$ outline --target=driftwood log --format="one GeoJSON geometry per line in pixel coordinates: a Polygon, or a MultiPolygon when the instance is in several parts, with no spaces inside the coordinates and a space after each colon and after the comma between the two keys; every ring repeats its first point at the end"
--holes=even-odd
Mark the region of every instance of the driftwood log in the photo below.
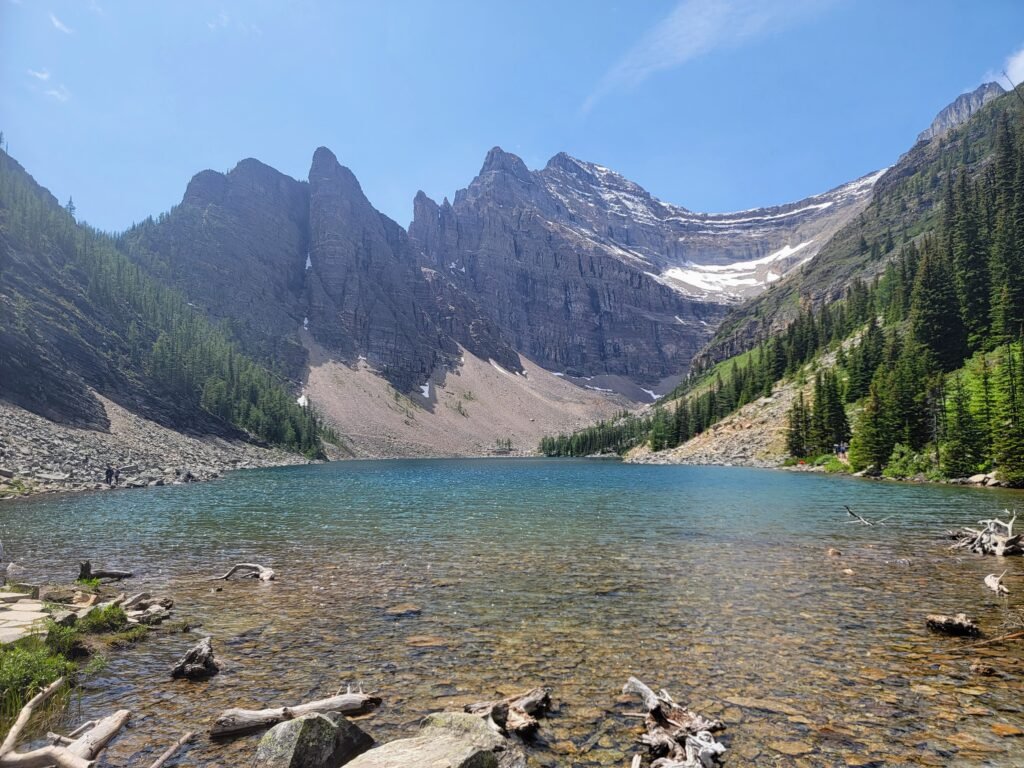
{"type": "Polygon", "coordinates": [[[151,768],[160,768],[180,749],[194,737],[194,732],[187,732],[172,745],[148,767],[151,768]]]}
{"type": "Polygon", "coordinates": [[[55,742],[28,752],[16,752],[15,748],[36,707],[41,705],[64,685],[64,677],[55,681],[34,697],[25,705],[0,746],[0,768],[94,768],[96,757],[124,726],[130,716],[130,711],[120,710],[102,719],[85,724],[68,737],[55,737],[55,742]]]}
{"type": "Polygon", "coordinates": [[[545,687],[536,687],[523,693],[495,701],[470,704],[464,707],[464,712],[480,715],[493,721],[501,730],[522,735],[528,734],[536,730],[538,726],[536,716],[549,710],[551,704],[550,689],[545,687]]]}
{"type": "Polygon", "coordinates": [[[91,562],[87,560],[80,563],[80,570],[78,580],[82,581],[92,579],[103,579],[120,580],[133,577],[133,573],[129,571],[119,570],[99,570],[93,569],[91,562]]]}
{"type": "Polygon", "coordinates": [[[888,517],[873,521],[867,519],[855,512],[848,506],[845,505],[843,505],[850,517],[855,518],[846,522],[851,523],[859,523],[868,526],[872,526],[882,524],[889,519],[888,517]]]}
{"type": "Polygon", "coordinates": [[[985,577],[984,582],[986,586],[1000,596],[1004,595],[1008,595],[1008,589],[1002,583],[1002,581],[1007,572],[1004,570],[1002,574],[990,574],[985,577]]]}
{"type": "Polygon", "coordinates": [[[307,714],[336,712],[346,715],[360,715],[371,711],[381,704],[381,698],[360,692],[356,693],[349,692],[325,699],[310,702],[292,707],[282,707],[259,710],[251,710],[236,708],[226,710],[216,719],[210,731],[210,736],[225,736],[243,733],[269,726],[307,714]]]}
{"type": "Polygon", "coordinates": [[[238,573],[245,578],[257,578],[262,581],[266,582],[275,580],[276,576],[275,572],[271,569],[262,565],[253,563],[240,563],[233,566],[228,572],[223,575],[210,578],[209,581],[222,580],[227,580],[233,575],[238,573]]]}
{"type": "Polygon", "coordinates": [[[977,624],[963,613],[959,613],[954,616],[935,614],[927,615],[926,622],[927,628],[935,632],[955,636],[969,636],[974,637],[979,636],[981,632],[977,624]]]}
{"type": "Polygon", "coordinates": [[[1013,528],[1016,517],[1015,512],[1007,523],[997,518],[978,521],[982,529],[968,528],[950,532],[950,537],[957,540],[951,547],[952,550],[964,550],[984,555],[1007,556],[1015,556],[1024,555],[1024,538],[1021,533],[1013,534],[1013,528]]]}
{"type": "Polygon", "coordinates": [[[630,677],[623,688],[623,693],[631,693],[640,696],[647,714],[645,718],[646,732],[639,739],[656,759],[652,763],[652,768],[710,768],[717,766],[726,748],[714,738],[713,733],[725,729],[721,721],[708,719],[676,703],[665,690],[656,693],[636,677],[630,677]]]}
{"type": "Polygon", "coordinates": [[[210,637],[206,637],[190,649],[177,663],[172,669],[171,678],[201,679],[213,676],[219,673],[220,667],[215,658],[210,637]]]}

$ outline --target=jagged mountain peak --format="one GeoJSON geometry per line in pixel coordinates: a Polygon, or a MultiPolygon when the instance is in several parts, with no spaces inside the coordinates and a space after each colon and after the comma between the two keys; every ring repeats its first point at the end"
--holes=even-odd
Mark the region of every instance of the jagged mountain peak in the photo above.
{"type": "Polygon", "coordinates": [[[487,154],[479,174],[481,176],[494,172],[510,173],[519,177],[529,176],[530,172],[521,158],[513,153],[507,152],[498,146],[494,146],[487,154]]]}
{"type": "Polygon", "coordinates": [[[917,141],[926,141],[943,136],[956,127],[966,122],[974,114],[991,100],[1006,92],[997,82],[989,82],[981,85],[972,91],[963,93],[939,112],[929,127],[918,135],[917,141]]]}

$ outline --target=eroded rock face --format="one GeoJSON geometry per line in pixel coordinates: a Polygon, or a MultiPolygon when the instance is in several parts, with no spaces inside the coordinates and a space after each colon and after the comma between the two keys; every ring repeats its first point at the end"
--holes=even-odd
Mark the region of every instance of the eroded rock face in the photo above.
{"type": "Polygon", "coordinates": [[[426,265],[447,277],[475,299],[516,349],[547,368],[580,376],[610,374],[650,383],[685,370],[690,358],[708,337],[725,310],[721,304],[689,300],[648,273],[650,263],[594,236],[589,227],[574,226],[540,174],[528,171],[520,159],[497,148],[490,152],[477,178],[456,196],[455,203],[437,205],[421,194],[416,199],[410,235],[426,265]]]}
{"type": "Polygon", "coordinates": [[[296,337],[305,313],[305,266],[308,249],[309,186],[253,159],[245,159],[226,174],[208,170],[193,176],[180,205],[156,222],[147,222],[126,233],[125,242],[130,256],[160,280],[174,285],[217,324],[225,324],[250,353],[261,359],[271,359],[288,374],[297,377],[305,365],[307,355],[296,337]]]}
{"type": "Polygon", "coordinates": [[[351,768],[394,768],[398,766],[430,766],[434,768],[498,768],[500,755],[508,745],[508,741],[490,728],[482,718],[474,715],[447,712],[433,714],[424,719],[420,732],[414,737],[393,741],[365,752],[350,763],[351,768]]]}
{"type": "Polygon", "coordinates": [[[943,136],[956,127],[966,122],[982,107],[990,101],[1006,92],[997,82],[989,82],[980,86],[973,91],[962,94],[938,113],[929,128],[919,134],[917,141],[924,141],[943,136]]]}

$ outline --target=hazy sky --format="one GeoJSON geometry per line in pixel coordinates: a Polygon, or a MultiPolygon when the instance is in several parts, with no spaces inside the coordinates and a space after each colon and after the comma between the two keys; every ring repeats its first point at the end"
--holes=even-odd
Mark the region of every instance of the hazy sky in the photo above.
{"type": "Polygon", "coordinates": [[[298,178],[305,178],[314,148],[326,144],[355,172],[372,203],[406,226],[418,188],[439,200],[471,181],[492,145],[516,152],[534,169],[559,150],[612,167],[669,202],[704,211],[732,210],[796,200],[893,163],[945,103],[1004,69],[1023,80],[1024,1],[971,2],[932,0],[699,0],[601,3],[596,0],[285,2],[115,2],[111,0],[0,0],[0,126],[12,154],[63,201],[73,194],[80,218],[114,231],[177,204],[191,175],[205,168],[226,170],[250,155],[298,178]]]}

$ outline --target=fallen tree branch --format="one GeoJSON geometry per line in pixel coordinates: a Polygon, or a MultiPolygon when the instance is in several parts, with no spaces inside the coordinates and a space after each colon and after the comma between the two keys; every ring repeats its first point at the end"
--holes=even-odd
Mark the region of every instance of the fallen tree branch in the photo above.
{"type": "Polygon", "coordinates": [[[1008,595],[1008,589],[1002,584],[1002,580],[1008,571],[1004,570],[1002,574],[998,575],[994,574],[990,574],[985,577],[984,582],[986,586],[1000,596],[1004,595],[1008,595]]]}
{"type": "Polygon", "coordinates": [[[54,736],[56,743],[27,752],[14,751],[22,732],[29,721],[36,707],[42,704],[64,684],[65,680],[61,677],[31,699],[22,709],[0,747],[0,768],[94,768],[96,757],[122,728],[130,716],[128,710],[121,710],[107,717],[76,729],[77,738],[54,736]]]}
{"type": "Polygon", "coordinates": [[[931,614],[926,617],[926,625],[930,630],[940,633],[955,636],[979,636],[981,632],[976,623],[963,613],[959,613],[953,616],[938,614],[931,614]]]}
{"type": "Polygon", "coordinates": [[[521,735],[534,731],[539,726],[535,716],[548,710],[551,704],[550,689],[545,687],[536,687],[523,693],[492,702],[483,702],[466,705],[464,711],[471,714],[477,714],[490,719],[501,729],[521,735]]]}
{"type": "Polygon", "coordinates": [[[997,518],[979,521],[979,525],[983,526],[981,530],[966,527],[957,531],[951,531],[949,536],[957,541],[949,549],[954,550],[967,550],[978,554],[1002,556],[1024,555],[1024,537],[1020,534],[1013,534],[1013,527],[1016,517],[1015,512],[1007,523],[997,518]]]}
{"type": "Polygon", "coordinates": [[[241,563],[233,566],[226,574],[208,579],[209,581],[220,580],[227,580],[236,573],[242,573],[243,577],[256,578],[265,582],[275,580],[276,576],[275,572],[271,569],[262,565],[253,563],[241,563]]]}
{"type": "Polygon", "coordinates": [[[888,517],[873,521],[867,519],[855,512],[847,505],[843,505],[849,515],[856,519],[855,520],[847,521],[853,523],[859,522],[864,525],[871,526],[884,524],[885,521],[889,519],[888,517]]]}
{"type": "Polygon", "coordinates": [[[226,710],[216,719],[210,731],[211,736],[219,736],[232,735],[262,728],[307,714],[337,712],[347,715],[360,715],[370,711],[381,704],[381,698],[362,693],[348,693],[291,707],[283,707],[259,710],[251,710],[236,708],[226,710]]]}
{"type": "Polygon", "coordinates": [[[712,732],[722,730],[725,726],[721,721],[708,719],[676,703],[666,691],[656,694],[651,688],[635,677],[630,677],[623,688],[623,693],[633,693],[640,696],[647,711],[645,722],[647,730],[639,739],[657,759],[652,762],[652,768],[706,768],[717,765],[726,748],[712,736],[712,732]]]}
{"type": "Polygon", "coordinates": [[[195,733],[190,731],[186,733],[171,746],[156,760],[148,768],[161,768],[179,749],[190,741],[194,737],[195,733]]]}
{"type": "Polygon", "coordinates": [[[93,570],[90,560],[80,562],[79,581],[85,581],[91,579],[103,579],[120,580],[133,577],[133,573],[129,571],[119,570],[93,570]]]}
{"type": "Polygon", "coordinates": [[[1024,631],[1017,631],[1008,634],[985,640],[971,645],[970,648],[975,648],[989,645],[1004,641],[1024,638],[1024,631]]]}

